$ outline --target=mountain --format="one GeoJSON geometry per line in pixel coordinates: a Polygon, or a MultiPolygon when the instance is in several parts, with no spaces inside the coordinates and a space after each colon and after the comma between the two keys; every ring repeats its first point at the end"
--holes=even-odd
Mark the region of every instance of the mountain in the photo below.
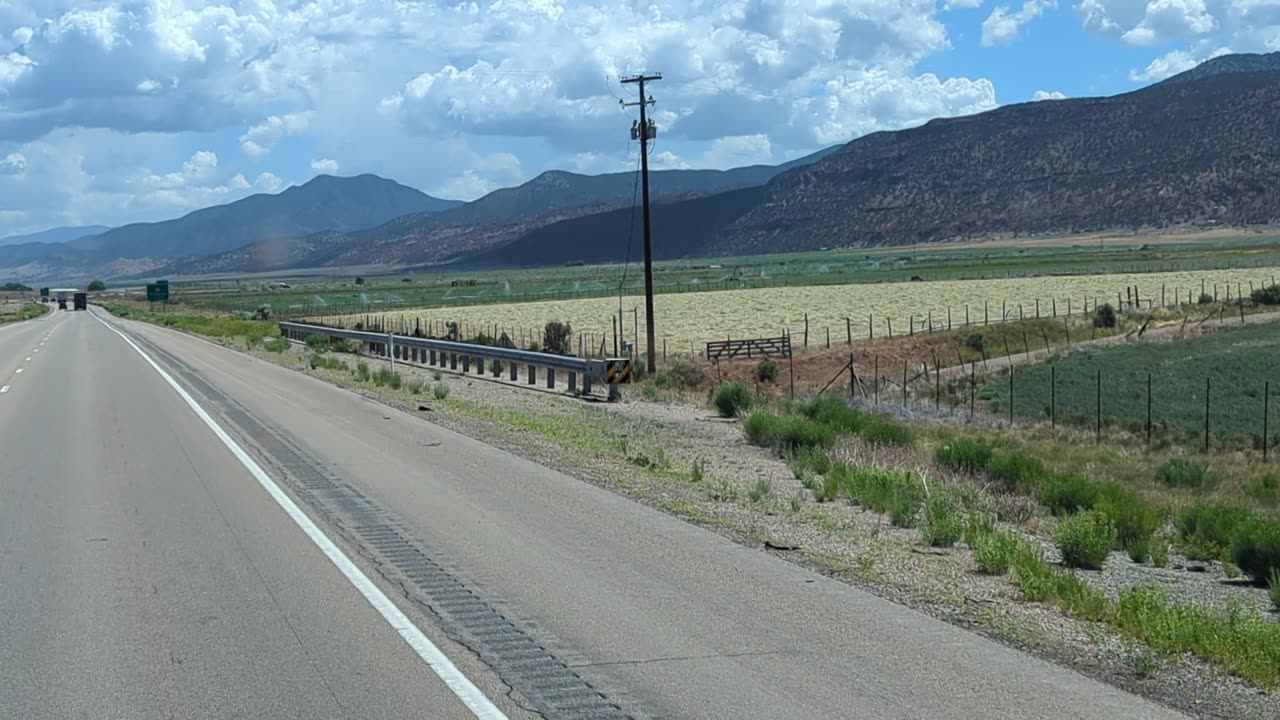
{"type": "Polygon", "coordinates": [[[74,226],[57,227],[39,232],[29,234],[8,236],[0,239],[0,246],[14,245],[28,243],[62,243],[88,236],[99,234],[110,229],[106,226],[96,225],[74,226]]]}
{"type": "Polygon", "coordinates": [[[1217,75],[1242,72],[1257,72],[1275,70],[1280,70],[1280,51],[1266,54],[1245,53],[1224,55],[1206,60],[1193,68],[1163,80],[1160,84],[1175,84],[1204,78],[1217,75]]]}
{"type": "MultiPolygon", "coordinates": [[[[469,203],[431,215],[415,214],[400,217],[375,228],[345,233],[323,232],[305,236],[266,239],[220,254],[177,262],[166,270],[174,274],[200,274],[346,265],[438,263],[479,254],[507,245],[554,224],[582,220],[584,228],[614,224],[623,208],[629,214],[633,195],[639,200],[633,172],[589,176],[551,170],[519,186],[498,190],[469,203]]],[[[813,162],[836,150],[832,147],[775,167],[759,165],[725,170],[666,170],[650,172],[651,197],[672,203],[748,187],[759,187],[781,172],[813,162]]]]}
{"type": "Polygon", "coordinates": [[[141,273],[166,265],[175,258],[216,254],[262,240],[298,237],[321,231],[352,231],[377,226],[407,214],[439,212],[462,204],[457,201],[439,199],[387,179],[367,174],[348,178],[320,175],[300,186],[293,186],[277,194],[256,194],[228,204],[198,210],[171,221],[131,224],[55,246],[28,242],[0,248],[0,276],[23,279],[48,276],[77,277],[92,275],[110,276],[108,269],[135,269],[141,273]]]}
{"type": "Polygon", "coordinates": [[[819,162],[776,176],[759,202],[718,234],[712,248],[721,253],[793,251],[839,246],[890,245],[1039,233],[1079,233],[1102,230],[1276,223],[1280,215],[1280,70],[1234,71],[1231,58],[1210,60],[1218,71],[1117,96],[1019,104],[968,117],[935,120],[915,129],[875,133],[855,140],[819,162]]]}

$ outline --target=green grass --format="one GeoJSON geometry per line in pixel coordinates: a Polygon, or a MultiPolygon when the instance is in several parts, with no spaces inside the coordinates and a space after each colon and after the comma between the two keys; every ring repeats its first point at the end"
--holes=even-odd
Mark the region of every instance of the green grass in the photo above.
{"type": "Polygon", "coordinates": [[[977,473],[986,469],[991,459],[994,449],[990,442],[962,437],[957,437],[949,440],[944,444],[938,447],[935,453],[935,461],[941,466],[953,470],[970,473],[977,473]]]}
{"type": "Polygon", "coordinates": [[[990,575],[1002,575],[1008,572],[1019,550],[1019,539],[1009,530],[992,530],[975,534],[968,542],[973,553],[977,568],[980,573],[990,575]]]}
{"type": "Polygon", "coordinates": [[[1280,521],[1255,517],[1244,522],[1237,527],[1231,539],[1230,556],[1232,561],[1257,584],[1265,584],[1280,567],[1280,521]]]}
{"type": "Polygon", "coordinates": [[[750,502],[754,503],[758,503],[773,496],[773,490],[771,481],[765,477],[760,477],[747,488],[747,497],[750,502]]]}
{"type": "Polygon", "coordinates": [[[1211,560],[1223,557],[1229,548],[1238,528],[1253,519],[1253,514],[1245,509],[1221,503],[1211,502],[1200,502],[1181,511],[1175,518],[1180,547],[1189,558],[1196,560],[1211,560]]]}
{"type": "Polygon", "coordinates": [[[1269,507],[1273,507],[1280,503],[1280,472],[1272,471],[1248,482],[1244,490],[1246,495],[1261,504],[1269,507]]]}
{"type": "Polygon", "coordinates": [[[434,398],[441,401],[447,398],[449,394],[449,390],[448,387],[441,383],[435,383],[432,388],[432,393],[434,398]]]}
{"type": "Polygon", "coordinates": [[[1216,486],[1219,480],[1218,476],[1210,470],[1204,462],[1178,457],[1167,459],[1158,469],[1156,473],[1158,479],[1168,487],[1201,490],[1208,489],[1216,486]]]}
{"type": "Polygon", "coordinates": [[[987,475],[992,479],[1001,483],[1009,489],[1030,493],[1049,473],[1048,468],[1041,460],[1018,451],[996,451],[987,464],[987,475]]]}
{"type": "MultiPolygon", "coordinates": [[[[1078,350],[1056,360],[1056,408],[1058,423],[1072,423],[1093,429],[1097,415],[1098,371],[1102,371],[1101,412],[1104,423],[1144,433],[1147,414],[1147,373],[1152,375],[1151,410],[1155,435],[1171,436],[1193,445],[1203,441],[1206,379],[1210,381],[1210,433],[1261,435],[1263,381],[1280,375],[1280,337],[1274,324],[1264,323],[1234,327],[1182,340],[1130,343],[1078,350]]],[[[1047,363],[1018,369],[1014,384],[1015,414],[1038,419],[1049,418],[1051,369],[1047,363]]],[[[994,379],[985,391],[1007,412],[1008,376],[994,379]]],[[[1272,422],[1273,446],[1280,442],[1280,428],[1272,422]]]]}
{"type": "Polygon", "coordinates": [[[835,434],[830,428],[804,417],[785,415],[777,415],[764,411],[755,411],[743,423],[744,433],[749,442],[755,445],[774,449],[784,456],[799,449],[828,447],[834,443],[835,434]]]}
{"type": "Polygon", "coordinates": [[[42,303],[6,303],[0,302],[0,324],[24,321],[38,317],[49,311],[49,305],[42,303]]]}
{"type": "Polygon", "coordinates": [[[936,492],[925,501],[921,533],[922,541],[927,545],[934,547],[949,547],[955,544],[963,534],[965,525],[963,513],[955,499],[946,493],[936,492]]]}
{"type": "Polygon", "coordinates": [[[841,465],[833,468],[832,474],[835,478],[840,492],[852,502],[879,513],[888,515],[893,526],[908,528],[916,526],[919,512],[923,499],[923,489],[917,478],[909,471],[869,466],[841,465]]]}

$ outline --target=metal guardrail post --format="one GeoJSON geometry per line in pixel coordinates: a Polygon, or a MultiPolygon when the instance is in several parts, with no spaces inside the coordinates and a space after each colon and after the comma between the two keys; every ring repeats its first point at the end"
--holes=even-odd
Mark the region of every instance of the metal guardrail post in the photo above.
{"type": "Polygon", "coordinates": [[[545,369],[546,375],[546,384],[547,388],[551,389],[555,389],[555,372],[554,368],[549,367],[545,369]]]}
{"type": "Polygon", "coordinates": [[[510,381],[515,382],[517,379],[517,364],[513,362],[509,364],[509,377],[510,381]]]}
{"type": "Polygon", "coordinates": [[[576,373],[572,372],[568,372],[568,387],[570,392],[574,392],[577,387],[576,377],[576,373]]]}
{"type": "Polygon", "coordinates": [[[530,386],[536,384],[536,367],[532,364],[528,364],[527,369],[527,382],[530,386]]]}

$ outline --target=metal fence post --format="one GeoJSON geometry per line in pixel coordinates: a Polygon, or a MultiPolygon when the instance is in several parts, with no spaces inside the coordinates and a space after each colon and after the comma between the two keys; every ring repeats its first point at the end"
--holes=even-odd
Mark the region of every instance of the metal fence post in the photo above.
{"type": "Polygon", "coordinates": [[[1101,389],[1101,384],[1102,372],[1100,368],[1097,371],[1097,378],[1096,385],[1097,389],[1096,402],[1096,419],[1095,440],[1096,444],[1100,444],[1101,440],[1101,400],[1102,396],[1101,389]]]}
{"type": "Polygon", "coordinates": [[[1208,453],[1209,449],[1210,419],[1210,393],[1211,387],[1210,382],[1210,378],[1206,376],[1205,409],[1204,452],[1208,453]]]}
{"type": "Polygon", "coordinates": [[[394,335],[390,333],[387,334],[388,342],[388,358],[390,362],[390,368],[393,373],[395,370],[394,337],[394,335]]]}
{"type": "Polygon", "coordinates": [[[1056,428],[1056,363],[1051,364],[1051,400],[1050,405],[1051,427],[1056,428]]]}
{"type": "Polygon", "coordinates": [[[1152,434],[1152,374],[1148,370],[1147,377],[1147,403],[1146,426],[1146,437],[1148,448],[1151,444],[1152,434]]]}
{"type": "Polygon", "coordinates": [[[1011,363],[1009,369],[1009,422],[1011,427],[1014,423],[1014,382],[1015,368],[1011,363]]]}
{"type": "Polygon", "coordinates": [[[1264,461],[1268,459],[1269,429],[1269,399],[1270,395],[1269,388],[1269,381],[1264,381],[1263,409],[1263,431],[1262,448],[1264,461]]]}

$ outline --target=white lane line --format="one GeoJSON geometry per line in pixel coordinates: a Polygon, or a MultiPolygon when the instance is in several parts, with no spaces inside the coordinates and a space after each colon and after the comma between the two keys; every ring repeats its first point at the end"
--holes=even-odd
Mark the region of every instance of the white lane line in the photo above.
{"type": "Polygon", "coordinates": [[[23,368],[19,368],[15,370],[16,375],[17,374],[21,374],[24,370],[23,368]]]}
{"type": "Polygon", "coordinates": [[[25,361],[31,361],[31,357],[29,356],[25,358],[25,361]]]}
{"type": "Polygon", "coordinates": [[[11,386],[8,385],[4,385],[6,386],[0,387],[0,394],[9,392],[11,386]]]}
{"type": "Polygon", "coordinates": [[[323,532],[270,477],[174,379],[125,334],[94,315],[95,319],[124,340],[166,381],[257,481],[270,496],[330,560],[348,580],[478,719],[485,720],[507,720],[507,716],[488,699],[452,662],[323,532]]]}

